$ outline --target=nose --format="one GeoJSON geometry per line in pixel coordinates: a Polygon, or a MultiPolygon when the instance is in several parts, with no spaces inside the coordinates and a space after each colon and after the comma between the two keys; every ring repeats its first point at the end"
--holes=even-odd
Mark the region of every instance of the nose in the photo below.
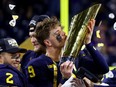
{"type": "Polygon", "coordinates": [[[34,43],[35,41],[35,37],[31,37],[31,42],[34,43]]]}
{"type": "Polygon", "coordinates": [[[32,37],[31,40],[32,43],[34,43],[38,40],[34,37],[32,37]]]}
{"type": "Polygon", "coordinates": [[[66,36],[66,34],[63,30],[61,35],[63,36],[66,36]]]}
{"type": "Polygon", "coordinates": [[[20,63],[20,58],[18,58],[17,57],[16,62],[20,63]]]}

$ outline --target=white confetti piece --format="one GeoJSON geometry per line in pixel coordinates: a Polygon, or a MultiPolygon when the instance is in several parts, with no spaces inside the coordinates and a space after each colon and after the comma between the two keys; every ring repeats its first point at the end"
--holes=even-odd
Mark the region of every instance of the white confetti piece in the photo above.
{"type": "Polygon", "coordinates": [[[12,15],[13,20],[16,20],[20,17],[18,15],[12,15]]]}
{"type": "Polygon", "coordinates": [[[116,21],[113,26],[114,30],[116,30],[116,21]]]}
{"type": "Polygon", "coordinates": [[[10,10],[13,10],[15,6],[16,5],[10,4],[9,5],[10,10]]]}
{"type": "Polygon", "coordinates": [[[14,27],[16,24],[16,20],[12,20],[9,22],[10,26],[14,27]]]}

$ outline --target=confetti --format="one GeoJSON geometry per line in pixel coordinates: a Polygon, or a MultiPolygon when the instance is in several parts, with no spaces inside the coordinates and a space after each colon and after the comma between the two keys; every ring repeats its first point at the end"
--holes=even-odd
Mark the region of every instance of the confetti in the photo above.
{"type": "Polygon", "coordinates": [[[98,42],[97,47],[103,47],[104,45],[104,43],[99,43],[98,42]]]}
{"type": "Polygon", "coordinates": [[[13,10],[15,6],[16,5],[10,4],[9,5],[10,10],[13,10]]]}
{"type": "Polygon", "coordinates": [[[116,21],[113,26],[114,30],[116,30],[116,21]]]}
{"type": "Polygon", "coordinates": [[[18,15],[12,15],[13,20],[16,20],[20,17],[18,15]]]}
{"type": "Polygon", "coordinates": [[[9,22],[10,26],[14,27],[16,24],[16,20],[12,20],[9,22]]]}
{"type": "Polygon", "coordinates": [[[100,30],[97,30],[96,32],[96,36],[97,38],[101,38],[100,34],[100,30]]]}
{"type": "Polygon", "coordinates": [[[110,13],[109,16],[110,19],[114,19],[115,17],[114,13],[110,13]]]}

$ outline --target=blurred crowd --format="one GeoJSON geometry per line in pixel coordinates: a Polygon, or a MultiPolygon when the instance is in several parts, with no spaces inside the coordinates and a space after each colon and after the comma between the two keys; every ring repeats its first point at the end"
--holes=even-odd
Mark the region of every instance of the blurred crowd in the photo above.
{"type": "MultiPolygon", "coordinates": [[[[28,26],[30,20],[35,14],[40,15],[45,14],[51,16],[55,16],[60,19],[60,0],[0,0],[0,38],[7,37],[11,37],[17,40],[18,43],[20,44],[29,37],[28,32],[29,31],[28,26]],[[9,25],[9,21],[12,20],[12,15],[18,15],[19,17],[17,21],[16,19],[16,25],[17,26],[13,27],[9,25]],[[13,4],[16,5],[14,9],[12,10],[9,8],[9,4],[13,4]]],[[[104,46],[100,47],[98,47],[99,49],[104,55],[109,65],[109,66],[116,65],[116,32],[113,28],[113,24],[114,24],[116,18],[112,19],[111,20],[108,16],[109,13],[114,13],[116,16],[116,0],[69,0],[69,20],[71,20],[72,16],[73,16],[78,13],[82,11],[87,8],[96,3],[102,3],[102,7],[96,19],[96,26],[93,38],[93,41],[97,48],[97,44],[100,43],[104,43],[104,46]],[[96,31],[99,30],[100,30],[100,34],[101,38],[97,38],[96,35],[96,31]],[[99,25],[98,27],[100,21],[101,23],[100,27],[99,25]]],[[[69,22],[70,24],[70,21],[69,22]]]]}

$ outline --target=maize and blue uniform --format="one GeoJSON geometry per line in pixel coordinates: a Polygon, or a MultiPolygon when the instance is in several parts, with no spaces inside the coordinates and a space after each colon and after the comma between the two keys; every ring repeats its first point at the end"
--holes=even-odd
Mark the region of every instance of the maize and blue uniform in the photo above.
{"type": "Polygon", "coordinates": [[[23,74],[19,71],[13,67],[9,65],[1,64],[0,65],[0,85],[5,86],[9,86],[7,87],[11,86],[22,87],[27,87],[27,83],[23,74]]]}
{"type": "Polygon", "coordinates": [[[114,69],[109,71],[109,72],[105,74],[102,81],[100,85],[94,85],[94,87],[116,87],[116,68],[114,68],[114,69]]]}
{"type": "Polygon", "coordinates": [[[109,72],[104,75],[103,80],[102,82],[105,83],[109,84],[110,86],[114,85],[112,86],[116,86],[116,68],[114,68],[114,69],[109,71],[109,72]]]}
{"type": "Polygon", "coordinates": [[[29,61],[33,59],[38,57],[40,54],[35,52],[35,51],[28,50],[24,55],[22,58],[21,63],[21,69],[22,73],[26,74],[25,73],[25,66],[27,65],[29,61]]]}
{"type": "MultiPolygon", "coordinates": [[[[27,79],[30,81],[28,82],[34,85],[34,87],[57,87],[59,83],[60,83],[62,78],[61,73],[59,69],[59,65],[56,63],[52,61],[52,59],[43,54],[44,55],[39,56],[38,58],[34,59],[28,63],[27,67],[26,68],[26,73],[27,79]],[[57,86],[52,86],[55,85],[57,86]]],[[[89,54],[87,51],[87,54],[84,50],[80,52],[80,53],[78,57],[75,62],[76,68],[78,69],[79,67],[83,67],[85,68],[94,74],[100,75],[98,74],[103,74],[107,73],[109,69],[107,64],[103,57],[100,53],[100,52],[95,49],[91,43],[87,45],[86,46],[86,47],[89,52],[89,54]]]]}
{"type": "MultiPolygon", "coordinates": [[[[21,70],[25,75],[25,67],[31,59],[37,58],[39,56],[43,53],[45,52],[41,51],[37,52],[30,50],[28,50],[24,55],[21,61],[21,70]]],[[[50,18],[49,17],[48,15],[34,15],[31,20],[29,24],[29,28],[30,26],[29,32],[34,32],[35,30],[35,26],[36,28],[37,23],[42,21],[46,18],[50,18]]]]}
{"type": "Polygon", "coordinates": [[[86,45],[86,49],[85,49],[81,51],[80,52],[78,57],[75,62],[77,70],[79,67],[84,67],[85,68],[95,75],[96,75],[96,76],[100,74],[104,74],[108,72],[109,71],[109,67],[106,61],[105,60],[105,59],[101,53],[94,47],[92,43],[86,45]]]}
{"type": "Polygon", "coordinates": [[[29,83],[33,85],[35,87],[58,87],[58,85],[60,82],[61,78],[61,74],[59,68],[59,63],[53,62],[51,58],[50,58],[44,54],[38,57],[39,58],[34,59],[31,61],[29,63],[26,68],[26,76],[29,81],[29,83]]]}
{"type": "MultiPolygon", "coordinates": [[[[24,55],[21,61],[21,70],[24,75],[26,75],[25,68],[29,61],[31,61],[31,60],[36,58],[42,54],[42,50],[41,52],[37,52],[29,50],[28,50],[24,55]]],[[[34,87],[28,82],[27,80],[28,86],[29,87],[34,87]]]]}

